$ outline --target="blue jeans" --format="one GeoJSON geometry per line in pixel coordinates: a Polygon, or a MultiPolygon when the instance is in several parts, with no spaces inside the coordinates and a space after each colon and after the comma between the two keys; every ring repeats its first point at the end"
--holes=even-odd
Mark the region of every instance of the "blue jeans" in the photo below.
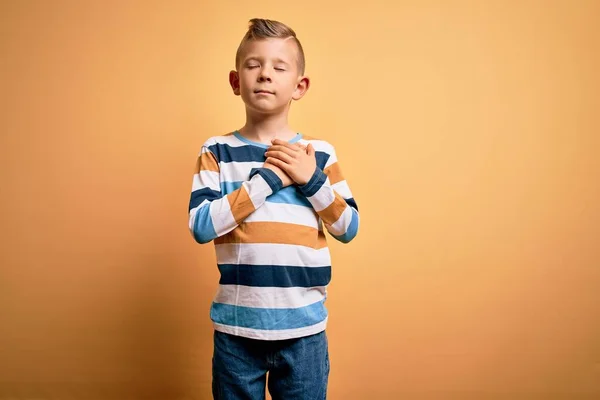
{"type": "Polygon", "coordinates": [[[265,400],[266,375],[269,371],[268,389],[273,400],[325,400],[330,367],[327,337],[325,331],[301,338],[272,341],[251,339],[214,331],[213,373],[212,390],[214,400],[265,400]]]}

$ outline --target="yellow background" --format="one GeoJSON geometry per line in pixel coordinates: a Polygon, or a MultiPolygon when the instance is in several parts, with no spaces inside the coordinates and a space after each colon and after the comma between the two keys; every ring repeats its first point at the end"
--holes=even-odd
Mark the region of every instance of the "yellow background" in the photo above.
{"type": "Polygon", "coordinates": [[[290,111],[291,128],[332,141],[361,211],[361,224],[357,238],[347,246],[330,240],[334,266],[328,301],[331,362],[329,399],[575,399],[600,397],[600,292],[599,31],[600,1],[371,1],[360,3],[321,1],[284,2],[114,1],[3,1],[0,6],[1,103],[0,399],[210,399],[212,332],[208,312],[218,279],[213,245],[196,245],[187,229],[187,209],[196,155],[205,139],[243,126],[244,104],[230,92],[227,76],[250,17],[279,19],[295,29],[305,49],[312,88],[290,111]]]}

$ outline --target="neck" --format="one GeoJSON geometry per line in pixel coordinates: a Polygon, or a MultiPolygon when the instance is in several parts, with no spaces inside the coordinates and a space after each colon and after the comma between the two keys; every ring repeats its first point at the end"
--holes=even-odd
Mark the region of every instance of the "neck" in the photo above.
{"type": "Polygon", "coordinates": [[[271,140],[276,138],[284,140],[289,140],[296,136],[295,132],[291,130],[288,124],[287,112],[270,115],[253,113],[246,109],[246,122],[244,126],[238,130],[243,136],[251,140],[265,144],[271,144],[271,140]]]}

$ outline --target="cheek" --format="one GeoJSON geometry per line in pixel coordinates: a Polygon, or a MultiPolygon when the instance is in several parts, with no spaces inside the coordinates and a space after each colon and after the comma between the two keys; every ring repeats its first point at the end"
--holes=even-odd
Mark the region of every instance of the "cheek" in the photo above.
{"type": "Polygon", "coordinates": [[[253,88],[248,85],[241,84],[240,87],[240,91],[245,97],[249,97],[252,93],[253,92],[253,88]]]}
{"type": "Polygon", "coordinates": [[[252,77],[247,74],[240,74],[240,78],[239,81],[240,87],[245,88],[247,88],[251,85],[248,83],[253,82],[252,77]]]}
{"type": "Polygon", "coordinates": [[[288,83],[288,90],[291,94],[292,93],[295,91],[296,87],[297,86],[295,81],[292,81],[288,83]]]}
{"type": "Polygon", "coordinates": [[[247,78],[241,77],[240,76],[239,84],[241,88],[246,88],[248,86],[247,83],[247,78]]]}

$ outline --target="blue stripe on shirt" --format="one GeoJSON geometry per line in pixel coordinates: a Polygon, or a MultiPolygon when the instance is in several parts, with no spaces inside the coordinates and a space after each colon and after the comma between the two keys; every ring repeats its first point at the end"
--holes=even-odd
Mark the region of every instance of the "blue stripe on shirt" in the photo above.
{"type": "MultiPolygon", "coordinates": [[[[267,197],[266,200],[267,202],[291,204],[312,208],[312,205],[300,191],[300,190],[293,186],[288,186],[267,197]]],[[[229,194],[241,187],[243,182],[221,182],[221,190],[224,195],[229,194]]]]}
{"type": "Polygon", "coordinates": [[[289,186],[278,191],[278,192],[267,197],[266,201],[269,202],[290,204],[312,208],[312,205],[296,186],[289,186]]]}
{"type": "Polygon", "coordinates": [[[227,195],[233,192],[241,187],[243,182],[242,181],[236,182],[229,182],[225,181],[220,183],[221,187],[221,191],[223,195],[227,195]]]}
{"type": "Polygon", "coordinates": [[[232,284],[259,287],[303,287],[326,286],[331,281],[331,266],[315,267],[307,267],[268,265],[230,264],[219,264],[218,266],[221,276],[219,283],[223,285],[232,284]]]}
{"type": "Polygon", "coordinates": [[[233,147],[227,144],[218,143],[208,147],[210,151],[214,154],[219,163],[224,162],[224,163],[233,162],[264,162],[266,158],[264,154],[266,149],[254,146],[244,145],[246,146],[233,147]]]}
{"type": "Polygon", "coordinates": [[[300,328],[317,324],[327,318],[327,310],[322,300],[304,307],[276,309],[268,308],[257,308],[240,306],[218,303],[213,303],[211,308],[210,315],[212,321],[225,325],[264,330],[279,330],[300,328]]]}
{"type": "Polygon", "coordinates": [[[324,170],[328,160],[329,160],[330,156],[328,153],[324,152],[316,151],[315,154],[317,167],[321,169],[322,170],[324,170]]]}
{"type": "Polygon", "coordinates": [[[358,211],[358,207],[356,201],[355,202],[354,198],[347,198],[349,199],[345,199],[346,203],[358,211]]]}
{"type": "Polygon", "coordinates": [[[196,241],[200,243],[207,243],[217,237],[210,213],[210,204],[206,204],[206,205],[200,208],[196,213],[193,228],[193,234],[196,241]]]}
{"type": "Polygon", "coordinates": [[[338,236],[331,234],[334,238],[343,243],[347,243],[353,239],[356,235],[358,230],[359,222],[358,214],[356,210],[352,209],[352,218],[347,230],[344,234],[338,236]]]}
{"type": "Polygon", "coordinates": [[[198,206],[205,200],[213,201],[222,197],[221,193],[206,187],[201,189],[196,190],[191,193],[188,212],[194,208],[198,206]]]}

